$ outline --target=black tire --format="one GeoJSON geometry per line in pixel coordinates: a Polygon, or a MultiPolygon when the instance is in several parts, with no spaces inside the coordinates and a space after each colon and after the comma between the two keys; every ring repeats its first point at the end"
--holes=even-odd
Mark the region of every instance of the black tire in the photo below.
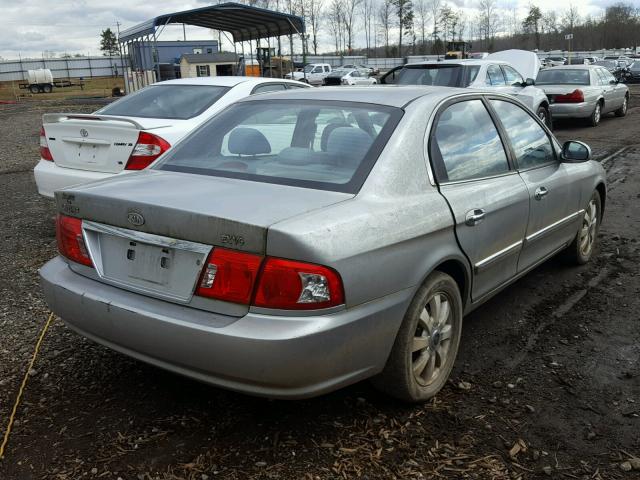
{"type": "Polygon", "coordinates": [[[30,85],[29,89],[32,94],[36,94],[40,92],[40,89],[38,85],[30,85]]]}
{"type": "Polygon", "coordinates": [[[628,108],[628,104],[629,96],[625,95],[624,101],[622,106],[614,112],[617,117],[622,117],[626,116],[628,108]]]}
{"type": "Polygon", "coordinates": [[[592,113],[588,120],[588,124],[593,127],[597,127],[600,122],[602,114],[602,103],[600,100],[596,105],[593,112],[592,113]]]}
{"type": "Polygon", "coordinates": [[[43,86],[43,92],[46,93],[51,93],[52,91],[52,86],[48,84],[47,84],[43,86]]]}
{"type": "Polygon", "coordinates": [[[564,259],[571,263],[581,265],[586,264],[592,257],[597,245],[597,237],[602,217],[601,200],[599,192],[595,190],[585,209],[580,227],[573,241],[563,253],[564,259]],[[592,214],[590,212],[592,201],[595,208],[595,224],[591,228],[587,224],[592,214]],[[590,246],[586,250],[583,245],[585,228],[587,229],[590,236],[590,246]]]}
{"type": "MultiPolygon", "coordinates": [[[[389,395],[408,402],[423,402],[436,395],[445,384],[451,372],[457,354],[461,333],[463,312],[461,295],[458,286],[451,276],[437,271],[429,276],[417,292],[406,313],[383,371],[371,380],[374,386],[389,395]],[[436,318],[432,324],[431,333],[423,326],[433,319],[430,312],[449,312],[445,319],[438,328],[436,318]],[[426,355],[427,359],[423,369],[414,374],[414,368],[420,368],[426,355]],[[425,343],[420,350],[414,351],[416,342],[425,343]],[[427,380],[421,375],[428,375],[427,380]],[[444,300],[448,302],[446,309],[444,300]],[[436,297],[441,300],[438,304],[436,297]]],[[[444,319],[445,313],[440,317],[444,319]]]]}
{"type": "Polygon", "coordinates": [[[541,121],[550,129],[552,129],[552,121],[550,112],[548,108],[542,105],[538,107],[536,114],[541,121]]]}

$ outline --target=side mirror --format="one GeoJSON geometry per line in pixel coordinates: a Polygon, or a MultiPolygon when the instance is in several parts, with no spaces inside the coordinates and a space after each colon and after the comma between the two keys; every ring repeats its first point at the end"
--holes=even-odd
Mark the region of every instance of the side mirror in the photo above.
{"type": "Polygon", "coordinates": [[[531,78],[527,78],[525,81],[525,85],[523,86],[534,86],[535,84],[535,80],[531,78]]]}
{"type": "Polygon", "coordinates": [[[571,163],[576,162],[582,162],[587,161],[591,159],[591,150],[589,146],[582,142],[578,141],[568,141],[563,144],[561,156],[562,161],[571,163]]]}
{"type": "Polygon", "coordinates": [[[616,80],[611,80],[608,82],[612,85],[618,84],[618,81],[616,80]]]}

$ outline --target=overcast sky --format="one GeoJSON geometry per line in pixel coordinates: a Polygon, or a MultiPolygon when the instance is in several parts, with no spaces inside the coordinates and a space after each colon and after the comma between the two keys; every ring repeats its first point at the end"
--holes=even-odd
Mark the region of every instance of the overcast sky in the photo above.
{"type": "MultiPolygon", "coordinates": [[[[11,59],[22,57],[41,57],[43,51],[65,53],[99,54],[99,36],[103,29],[110,28],[116,31],[118,21],[122,30],[161,14],[194,8],[219,2],[214,1],[194,0],[190,1],[170,0],[155,1],[145,0],[0,0],[0,57],[11,59]]],[[[560,14],[570,4],[566,0],[498,0],[499,7],[508,9],[517,8],[521,17],[525,14],[530,3],[537,5],[544,11],[554,9],[560,14]]],[[[572,0],[571,3],[579,8],[581,15],[599,15],[607,5],[614,4],[617,0],[572,0]]],[[[479,0],[448,0],[449,5],[462,10],[472,18],[479,0]]],[[[187,31],[187,39],[214,39],[211,30],[190,27],[187,31]]],[[[182,38],[182,28],[178,26],[166,28],[160,40],[174,40],[182,38]]],[[[331,50],[331,37],[326,30],[321,35],[323,50],[331,50]]],[[[364,40],[357,37],[355,46],[363,46],[364,40]]],[[[630,0],[634,4],[640,5],[640,0],[630,0]]],[[[231,45],[227,43],[225,47],[230,50],[231,45]]]]}

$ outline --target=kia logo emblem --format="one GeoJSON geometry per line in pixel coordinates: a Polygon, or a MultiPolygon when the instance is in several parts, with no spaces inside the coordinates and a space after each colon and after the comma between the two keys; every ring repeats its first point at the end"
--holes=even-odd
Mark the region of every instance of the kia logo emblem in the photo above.
{"type": "Polygon", "coordinates": [[[82,137],[87,137],[89,134],[87,130],[83,128],[83,129],[80,130],[80,133],[82,137]]]}
{"type": "Polygon", "coordinates": [[[145,222],[143,215],[137,212],[129,212],[127,215],[127,219],[129,223],[135,226],[140,226],[144,224],[145,222]]]}

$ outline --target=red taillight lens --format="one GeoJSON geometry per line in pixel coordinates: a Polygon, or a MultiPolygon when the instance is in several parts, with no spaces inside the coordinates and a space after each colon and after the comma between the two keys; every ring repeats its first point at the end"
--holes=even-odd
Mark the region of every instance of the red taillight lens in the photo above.
{"type": "Polygon", "coordinates": [[[581,89],[577,89],[572,92],[568,94],[564,95],[556,95],[554,99],[556,103],[580,103],[584,102],[584,94],[581,89]]]}
{"type": "Polygon", "coordinates": [[[146,132],[141,132],[125,167],[126,170],[142,170],[148,166],[161,155],[168,150],[171,146],[167,141],[153,134],[146,132]]]}
{"type": "Polygon", "coordinates": [[[325,308],[339,305],[344,303],[344,293],[341,279],[338,273],[332,269],[324,266],[277,258],[267,258],[261,271],[253,303],[256,306],[268,308],[301,310],[325,308]]]}
{"type": "Polygon", "coordinates": [[[60,254],[73,261],[92,267],[93,265],[85,246],[82,233],[82,220],[75,218],[62,215],[57,215],[56,230],[56,234],[58,246],[60,254]]]}
{"type": "Polygon", "coordinates": [[[263,259],[262,256],[235,251],[216,247],[208,257],[196,291],[197,295],[218,299],[235,303],[249,304],[258,272],[263,259]]]}
{"type": "Polygon", "coordinates": [[[45,131],[43,125],[40,130],[40,155],[42,159],[49,161],[54,161],[48,145],[45,131]]]}

